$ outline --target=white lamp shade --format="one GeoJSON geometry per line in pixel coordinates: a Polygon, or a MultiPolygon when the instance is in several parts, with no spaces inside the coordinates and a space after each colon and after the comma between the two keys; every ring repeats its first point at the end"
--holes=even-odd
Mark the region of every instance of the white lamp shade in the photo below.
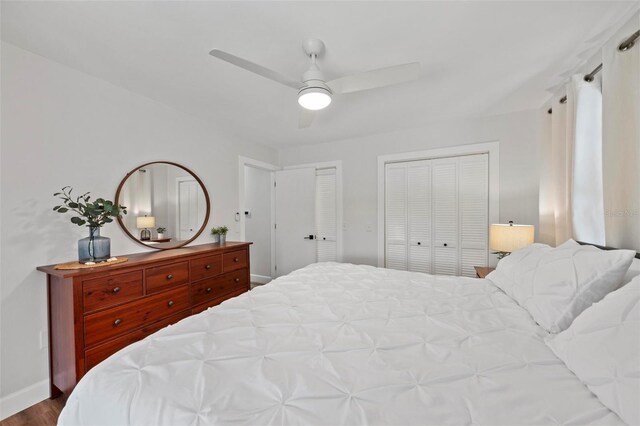
{"type": "Polygon", "coordinates": [[[151,216],[138,216],[136,219],[137,228],[140,229],[152,228],[155,227],[155,217],[151,216]]]}
{"type": "Polygon", "coordinates": [[[489,244],[491,249],[498,252],[506,252],[510,253],[533,243],[534,241],[534,226],[532,225],[504,224],[490,224],[490,239],[489,244]]]}
{"type": "Polygon", "coordinates": [[[329,91],[325,89],[317,87],[311,87],[302,89],[299,93],[298,101],[299,105],[306,109],[311,110],[320,110],[326,108],[331,102],[331,95],[329,91]]]}

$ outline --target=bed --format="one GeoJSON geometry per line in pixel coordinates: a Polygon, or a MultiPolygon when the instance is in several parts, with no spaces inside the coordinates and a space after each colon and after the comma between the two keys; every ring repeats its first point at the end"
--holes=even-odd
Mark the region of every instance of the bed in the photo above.
{"type": "Polygon", "coordinates": [[[71,394],[58,422],[63,426],[75,425],[320,424],[490,424],[494,425],[535,424],[625,424],[596,397],[544,343],[548,333],[533,320],[530,313],[487,279],[437,276],[351,264],[316,263],[160,331],[120,351],[87,373],[71,394]]]}

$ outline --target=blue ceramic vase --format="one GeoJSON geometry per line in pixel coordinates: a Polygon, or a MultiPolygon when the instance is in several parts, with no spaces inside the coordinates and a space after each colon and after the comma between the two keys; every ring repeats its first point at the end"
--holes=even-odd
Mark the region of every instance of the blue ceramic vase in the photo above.
{"type": "Polygon", "coordinates": [[[78,240],[78,253],[79,263],[84,264],[88,262],[100,262],[108,260],[110,257],[110,238],[100,236],[100,227],[89,227],[90,233],[89,237],[78,240]]]}

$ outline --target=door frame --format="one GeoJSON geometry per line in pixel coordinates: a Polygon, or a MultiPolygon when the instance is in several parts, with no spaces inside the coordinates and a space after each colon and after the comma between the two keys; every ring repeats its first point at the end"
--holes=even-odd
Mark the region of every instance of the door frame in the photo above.
{"type": "Polygon", "coordinates": [[[332,161],[313,163],[307,163],[303,164],[286,166],[281,169],[286,170],[304,168],[313,168],[317,169],[336,168],[336,205],[337,249],[337,262],[343,262],[343,183],[342,160],[336,160],[332,161]]]}
{"type": "Polygon", "coordinates": [[[275,197],[275,171],[282,169],[272,164],[239,155],[238,160],[238,175],[239,189],[238,212],[236,212],[236,221],[239,222],[240,234],[240,241],[246,241],[246,218],[244,213],[245,209],[245,167],[252,167],[270,172],[270,202],[271,222],[270,226],[271,230],[270,235],[271,254],[270,258],[270,277],[259,275],[251,274],[251,280],[262,284],[266,283],[275,278],[275,197]]]}
{"type": "MultiPolygon", "coordinates": [[[[489,197],[488,216],[489,224],[499,222],[499,141],[486,142],[433,149],[378,156],[378,204],[377,208],[378,218],[378,267],[385,267],[385,166],[390,163],[424,160],[479,154],[488,154],[489,178],[489,197]]],[[[489,263],[494,266],[497,261],[494,256],[489,256],[489,263]]]]}

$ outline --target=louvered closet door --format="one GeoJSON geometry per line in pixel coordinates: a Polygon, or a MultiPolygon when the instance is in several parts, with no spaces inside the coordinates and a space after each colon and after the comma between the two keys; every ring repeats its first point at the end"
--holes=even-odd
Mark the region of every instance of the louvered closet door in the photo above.
{"type": "Polygon", "coordinates": [[[336,179],[336,168],[334,168],[316,170],[316,226],[317,262],[337,261],[337,202],[336,179]]]}
{"type": "Polygon", "coordinates": [[[408,270],[427,273],[432,273],[431,224],[432,220],[431,213],[431,161],[416,161],[407,164],[407,209],[408,231],[408,270]]]}
{"type": "Polygon", "coordinates": [[[487,265],[488,257],[488,154],[464,156],[459,158],[459,188],[460,238],[461,275],[475,277],[474,266],[487,265]]]}
{"type": "Polygon", "coordinates": [[[408,265],[407,258],[407,169],[406,164],[387,164],[385,167],[385,266],[388,268],[406,270],[408,265]]]}
{"type": "Polygon", "coordinates": [[[457,173],[458,163],[458,158],[446,158],[442,159],[432,160],[432,191],[434,239],[434,262],[433,273],[440,275],[459,275],[458,243],[459,231],[458,196],[457,173]]]}

